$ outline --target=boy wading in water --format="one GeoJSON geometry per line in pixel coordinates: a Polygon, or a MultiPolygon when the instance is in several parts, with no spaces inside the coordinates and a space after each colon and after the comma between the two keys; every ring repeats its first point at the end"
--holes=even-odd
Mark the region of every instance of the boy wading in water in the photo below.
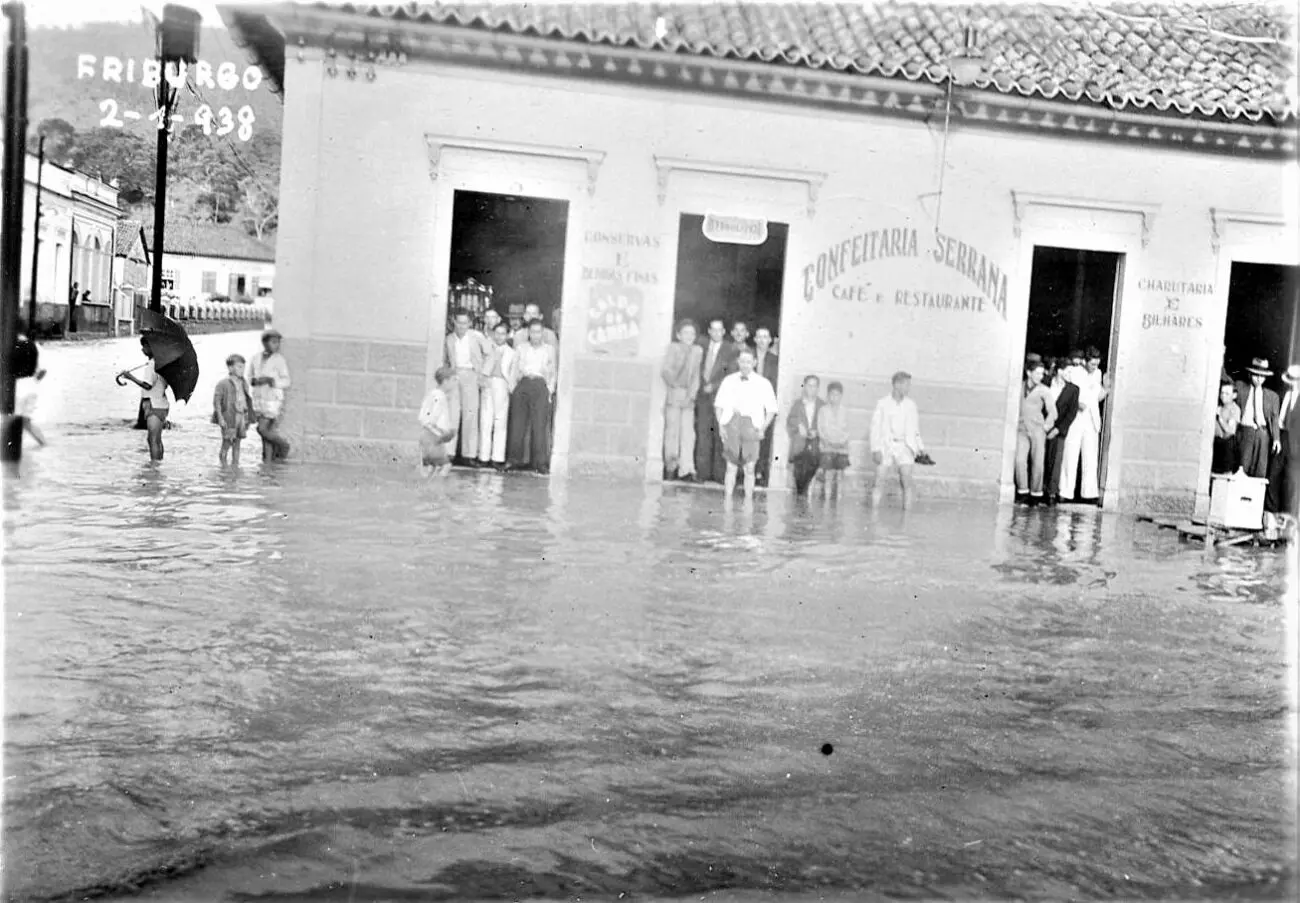
{"type": "Polygon", "coordinates": [[[248,386],[242,374],[246,362],[242,356],[235,353],[226,359],[228,374],[216,387],[214,394],[214,411],[212,419],[221,429],[222,439],[219,457],[221,465],[226,466],[228,455],[230,462],[238,468],[240,461],[241,440],[246,436],[248,425],[252,417],[252,401],[248,386]]]}
{"type": "Polygon", "coordinates": [[[777,414],[777,404],[773,388],[768,380],[754,372],[755,354],[745,346],[739,353],[737,360],[739,371],[726,376],[719,387],[714,403],[717,421],[723,432],[726,463],[724,485],[727,501],[731,500],[735,490],[739,468],[744,467],[744,492],[746,499],[752,499],[756,480],[756,464],[762,436],[777,414]]]}
{"type": "Polygon", "coordinates": [[[873,507],[879,507],[883,497],[885,472],[891,467],[895,469],[901,485],[904,509],[912,507],[914,500],[913,468],[918,456],[924,453],[919,428],[919,414],[916,404],[909,396],[912,378],[908,372],[900,371],[892,375],[892,393],[879,400],[874,411],[871,430],[873,457],[877,470],[875,481],[871,494],[873,507]]]}
{"type": "Polygon", "coordinates": [[[118,383],[125,379],[139,386],[142,391],[142,400],[147,430],[147,440],[151,461],[160,462],[164,456],[164,449],[162,435],[169,411],[169,401],[167,395],[168,384],[162,376],[156,373],[153,362],[153,354],[147,334],[141,337],[141,351],[149,361],[141,376],[137,377],[128,371],[123,371],[117,375],[118,383]]]}
{"type": "Polygon", "coordinates": [[[457,431],[454,425],[460,419],[454,416],[448,392],[459,392],[459,385],[456,381],[456,369],[444,366],[435,373],[435,385],[426,396],[418,416],[422,430],[419,438],[420,472],[427,478],[435,474],[442,476],[451,471],[451,456],[454,452],[457,440],[457,431]]]}
{"type": "Polygon", "coordinates": [[[16,405],[17,417],[21,424],[21,428],[37,442],[39,447],[45,447],[47,443],[43,433],[33,420],[38,400],[38,392],[40,384],[46,375],[46,370],[38,369],[33,376],[17,379],[15,392],[17,401],[16,405]]]}
{"type": "Polygon", "coordinates": [[[832,381],[827,387],[827,402],[821,408],[817,416],[817,432],[820,438],[821,462],[821,492],[833,500],[839,497],[842,473],[849,467],[849,446],[850,438],[847,420],[847,413],[842,404],[843,388],[841,383],[832,381]]]}

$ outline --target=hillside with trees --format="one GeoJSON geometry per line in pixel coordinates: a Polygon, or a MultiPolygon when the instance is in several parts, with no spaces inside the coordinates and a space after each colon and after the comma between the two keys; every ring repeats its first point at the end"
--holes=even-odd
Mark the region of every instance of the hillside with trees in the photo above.
{"type": "MultiPolygon", "coordinates": [[[[154,91],[139,84],[141,61],[154,58],[156,51],[154,27],[147,23],[89,23],[73,28],[34,28],[29,34],[29,140],[34,153],[40,136],[44,134],[47,159],[118,183],[123,213],[148,221],[152,218],[157,131],[155,122],[147,118],[157,107],[154,91]],[[109,81],[102,78],[104,56],[136,61],[130,71],[136,80],[109,81]],[[81,54],[94,55],[93,78],[79,73],[78,59],[81,54]],[[116,112],[114,125],[105,125],[106,115],[116,112]],[[139,112],[139,120],[125,116],[125,111],[139,112]]],[[[167,199],[168,218],[234,225],[261,239],[274,238],[278,192],[282,103],[266,81],[250,92],[242,84],[230,90],[199,85],[193,71],[179,94],[177,113],[185,118],[175,126],[168,155],[169,171],[167,199]],[[238,128],[241,108],[251,121],[244,141],[238,128]],[[223,107],[228,109],[230,131],[222,136],[223,107]]],[[[198,56],[215,70],[221,63],[232,62],[240,74],[252,63],[247,53],[233,44],[228,31],[206,27],[202,32],[198,56]]]]}

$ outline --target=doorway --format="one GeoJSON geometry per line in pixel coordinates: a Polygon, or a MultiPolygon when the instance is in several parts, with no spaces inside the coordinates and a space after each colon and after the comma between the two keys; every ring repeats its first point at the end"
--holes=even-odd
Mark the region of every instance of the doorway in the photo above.
{"type": "MultiPolygon", "coordinates": [[[[754,348],[754,335],[763,328],[774,340],[765,373],[777,390],[781,312],[789,224],[767,221],[763,242],[753,245],[714,240],[705,233],[705,215],[682,213],[679,222],[673,325],[687,317],[697,324],[699,342],[707,347],[707,331],[710,320],[723,319],[730,339],[733,326],[739,321],[747,325],[750,347],[754,348]]],[[[696,433],[698,478],[710,482],[722,482],[720,449],[701,450],[710,442],[708,424],[696,422],[696,433]]],[[[762,442],[757,469],[758,485],[767,485],[771,465],[772,439],[770,430],[762,442]]],[[[697,420],[706,419],[711,423],[711,411],[705,411],[697,420]]]]}
{"type": "MultiPolygon", "coordinates": [[[[568,216],[568,201],[463,190],[455,190],[453,198],[448,286],[474,285],[483,290],[476,295],[489,300],[494,310],[511,325],[511,342],[521,341],[514,331],[522,326],[526,306],[536,304],[545,325],[556,336],[555,361],[559,360],[560,325],[568,216]]],[[[478,466],[482,459],[479,446],[480,430],[469,422],[469,412],[480,410],[474,391],[467,387],[461,393],[462,424],[453,460],[459,465],[478,466]]],[[[532,442],[534,423],[518,444],[523,451],[518,464],[548,470],[554,418],[554,403],[548,405],[544,440],[539,445],[532,442]],[[543,448],[544,460],[533,460],[533,448],[543,448]]],[[[474,326],[481,328],[483,310],[471,310],[474,326]]],[[[447,310],[447,333],[452,332],[455,310],[447,310]]],[[[489,464],[498,456],[493,452],[489,464]]],[[[515,439],[509,435],[507,446],[515,439]]]]}
{"type": "Polygon", "coordinates": [[[1235,380],[1246,379],[1245,368],[1257,357],[1267,358],[1274,373],[1266,383],[1271,389],[1282,390],[1280,376],[1287,366],[1296,361],[1300,343],[1300,267],[1278,265],[1232,262],[1230,271],[1224,344],[1223,373],[1235,380]]]}
{"type": "MultiPolygon", "coordinates": [[[[1033,253],[1026,334],[1026,352],[1040,355],[1044,360],[1066,357],[1076,352],[1095,349],[1100,355],[1102,373],[1108,373],[1118,344],[1116,311],[1123,270],[1123,256],[1118,253],[1036,245],[1033,253]]],[[[1100,492],[1096,504],[1104,497],[1111,430],[1111,403],[1108,397],[1100,405],[1101,427],[1097,442],[1096,461],[1080,461],[1080,469],[1096,467],[1100,492]]],[[[1084,503],[1080,478],[1071,498],[1060,498],[1062,502],[1084,503]]],[[[1049,495],[1057,490],[1048,486],[1049,495]]]]}

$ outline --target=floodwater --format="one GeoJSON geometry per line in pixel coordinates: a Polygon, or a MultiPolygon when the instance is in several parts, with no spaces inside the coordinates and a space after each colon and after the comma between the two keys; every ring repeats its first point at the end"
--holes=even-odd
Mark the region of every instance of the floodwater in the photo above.
{"type": "Polygon", "coordinates": [[[723,511],[719,493],[478,473],[424,483],[410,472],[289,464],[263,472],[251,442],[242,473],[219,470],[208,398],[227,351],[256,349],[255,335],[197,338],[206,371],[193,408],[180,410],[163,467],[149,466],[142,434],[122,427],[134,413],[134,394],[111,384],[113,367],[136,362],[134,342],[46,347],[49,386],[39,414],[51,441],[5,483],[5,889],[12,900],[98,896],[165,900],[364,901],[643,899],[1127,898],[1290,899],[1295,891],[1294,707],[1286,637],[1295,624],[1283,553],[1240,548],[1207,552],[1125,518],[1089,512],[1025,512],[924,502],[913,512],[800,503],[779,494],[723,511]]]}

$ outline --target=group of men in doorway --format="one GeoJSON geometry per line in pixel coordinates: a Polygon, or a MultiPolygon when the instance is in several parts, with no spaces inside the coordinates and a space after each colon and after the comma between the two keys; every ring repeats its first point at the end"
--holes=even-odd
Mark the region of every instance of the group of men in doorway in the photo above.
{"type": "Polygon", "coordinates": [[[1015,463],[1016,501],[1030,505],[1076,502],[1095,505],[1100,503],[1100,437],[1103,423],[1102,405],[1111,392],[1111,381],[1101,368],[1101,351],[1093,347],[1073,351],[1069,356],[1046,359],[1033,352],[1025,357],[1015,463]]]}
{"type": "MultiPolygon", "coordinates": [[[[723,318],[709,320],[705,338],[700,342],[696,323],[686,318],[676,325],[675,338],[666,352],[661,372],[666,388],[664,450],[664,478],[690,482],[727,482],[728,467],[727,434],[717,415],[719,395],[728,376],[741,373],[743,356],[746,374],[735,391],[744,391],[745,399],[736,398],[738,408],[761,410],[771,393],[771,416],[762,415],[746,429],[755,430],[755,451],[750,457],[755,485],[765,486],[769,483],[779,361],[770,327],[758,326],[751,335],[748,322],[737,320],[728,334],[723,318]],[[750,394],[763,397],[749,405],[750,394]],[[758,380],[750,385],[751,375],[758,380]]],[[[721,400],[728,402],[729,391],[721,400]]]]}
{"type": "Polygon", "coordinates": [[[549,473],[554,402],[558,372],[558,334],[543,323],[539,304],[526,304],[520,328],[513,330],[497,311],[489,309],[482,314],[482,330],[475,328],[472,315],[465,308],[455,311],[453,328],[444,341],[443,365],[437,379],[449,401],[448,425],[436,427],[452,463],[477,468],[490,467],[499,470],[532,470],[544,474],[549,473]]]}
{"type": "Polygon", "coordinates": [[[1241,472],[1250,477],[1268,479],[1263,510],[1271,515],[1288,514],[1295,518],[1300,511],[1300,416],[1296,415],[1300,403],[1296,390],[1300,377],[1300,364],[1291,364],[1281,376],[1285,392],[1281,395],[1264,384],[1274,374],[1267,358],[1254,358],[1247,368],[1245,379],[1233,380],[1225,372],[1221,379],[1219,401],[1216,417],[1212,472],[1218,474],[1241,472]]]}

